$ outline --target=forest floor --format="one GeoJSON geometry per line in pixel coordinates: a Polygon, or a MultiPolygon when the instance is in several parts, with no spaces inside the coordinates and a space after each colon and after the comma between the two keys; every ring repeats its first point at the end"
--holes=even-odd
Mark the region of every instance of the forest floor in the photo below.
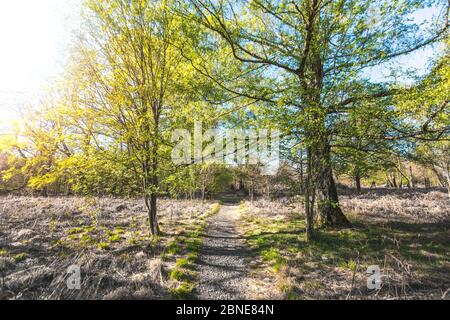
{"type": "Polygon", "coordinates": [[[260,257],[265,263],[260,270],[276,279],[276,288],[284,299],[450,299],[450,201],[445,192],[436,191],[388,190],[369,190],[359,194],[341,195],[341,207],[353,224],[353,228],[339,230],[325,229],[316,230],[313,241],[307,242],[305,238],[305,221],[299,199],[283,199],[276,201],[258,200],[253,203],[247,202],[241,204],[242,218],[239,224],[241,232],[252,249],[258,251],[260,257]],[[369,265],[378,267],[381,282],[379,289],[369,289],[367,285],[369,265]]]}
{"type": "Polygon", "coordinates": [[[450,242],[450,201],[445,193],[440,191],[382,190],[372,190],[357,194],[349,192],[341,194],[341,206],[353,224],[353,228],[338,230],[316,229],[314,241],[307,242],[304,235],[305,221],[300,197],[274,200],[243,201],[238,205],[226,204],[222,207],[214,202],[175,200],[160,200],[159,205],[159,218],[163,234],[158,237],[149,237],[145,207],[141,199],[62,197],[24,197],[12,196],[0,197],[0,299],[292,299],[450,299],[450,258],[448,246],[450,242]],[[81,290],[67,289],[67,267],[78,264],[81,268],[81,290]],[[379,266],[382,281],[380,290],[367,289],[367,267],[379,266]]]}
{"type": "Polygon", "coordinates": [[[163,235],[156,237],[149,236],[147,216],[143,199],[63,197],[30,197],[8,196],[0,198],[0,299],[181,299],[187,297],[193,289],[196,276],[192,268],[202,244],[202,236],[208,218],[218,212],[220,206],[212,202],[177,200],[159,200],[159,220],[163,235]],[[67,268],[75,264],[81,268],[81,290],[72,290],[67,287],[67,268]]]}

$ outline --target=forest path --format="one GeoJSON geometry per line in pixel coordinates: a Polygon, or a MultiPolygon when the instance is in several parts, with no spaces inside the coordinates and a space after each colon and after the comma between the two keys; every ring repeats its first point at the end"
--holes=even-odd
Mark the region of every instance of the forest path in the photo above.
{"type": "Polygon", "coordinates": [[[246,245],[245,240],[241,237],[236,229],[235,225],[240,215],[239,207],[234,205],[225,205],[221,209],[211,220],[206,232],[202,249],[200,253],[197,269],[199,273],[199,284],[196,289],[195,298],[203,300],[220,300],[255,299],[254,292],[264,292],[262,287],[264,282],[257,279],[254,272],[251,273],[250,262],[255,260],[255,256],[251,250],[246,245]]]}

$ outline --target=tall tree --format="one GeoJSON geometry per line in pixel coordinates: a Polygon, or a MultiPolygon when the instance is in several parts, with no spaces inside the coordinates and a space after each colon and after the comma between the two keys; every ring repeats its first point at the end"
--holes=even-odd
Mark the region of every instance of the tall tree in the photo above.
{"type": "Polygon", "coordinates": [[[430,169],[435,173],[442,185],[446,185],[450,196],[450,80],[450,37],[448,37],[443,48],[436,58],[432,65],[430,72],[420,78],[416,84],[410,86],[396,97],[396,105],[398,110],[407,121],[408,126],[401,131],[408,133],[419,130],[424,133],[422,139],[417,142],[410,155],[411,159],[430,169]]]}
{"type": "Polygon", "coordinates": [[[89,70],[91,84],[89,98],[93,101],[84,101],[85,106],[94,111],[99,119],[112,135],[115,144],[125,150],[128,155],[130,168],[138,179],[148,212],[150,230],[153,235],[160,232],[157,217],[157,201],[160,191],[160,181],[163,162],[169,158],[170,129],[178,111],[176,100],[180,84],[184,82],[183,74],[185,70],[175,47],[171,45],[179,36],[180,20],[170,12],[170,1],[157,2],[153,1],[102,0],[86,2],[86,35],[82,42],[82,52],[93,58],[84,61],[84,67],[89,70]]]}
{"type": "MultiPolygon", "coordinates": [[[[317,202],[322,223],[331,226],[348,225],[348,221],[340,209],[331,164],[331,141],[335,132],[336,119],[345,116],[350,112],[357,101],[377,99],[393,94],[393,90],[374,90],[360,87],[362,72],[365,68],[378,66],[397,57],[405,55],[441,39],[446,34],[448,27],[448,3],[441,1],[404,0],[375,2],[367,0],[341,0],[337,1],[315,0],[292,1],[284,0],[275,1],[259,0],[229,1],[225,0],[211,1],[195,0],[186,2],[183,10],[184,14],[215,34],[210,41],[225,43],[234,59],[242,64],[243,74],[249,79],[256,78],[256,74],[265,76],[266,80],[259,83],[252,81],[231,81],[202,66],[197,68],[234,94],[264,102],[279,114],[289,114],[280,124],[286,133],[294,133],[304,141],[307,150],[311,184],[310,193],[317,189],[317,202]],[[444,11],[432,29],[421,28],[410,16],[417,10],[429,5],[439,6],[444,11]]],[[[312,195],[307,193],[306,203],[310,204],[312,195]]]]}

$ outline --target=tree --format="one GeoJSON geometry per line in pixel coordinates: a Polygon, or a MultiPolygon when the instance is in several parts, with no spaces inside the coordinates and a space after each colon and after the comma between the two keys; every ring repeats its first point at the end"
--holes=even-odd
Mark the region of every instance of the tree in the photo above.
{"type": "Polygon", "coordinates": [[[432,170],[440,182],[441,186],[446,186],[450,198],[450,143],[447,141],[440,141],[436,142],[420,143],[415,150],[414,159],[423,166],[432,170]]]}
{"type": "Polygon", "coordinates": [[[422,138],[417,142],[415,147],[409,155],[412,160],[430,169],[435,173],[442,185],[447,185],[450,194],[450,125],[450,114],[449,109],[450,97],[449,93],[450,87],[450,37],[447,37],[444,48],[432,64],[430,72],[418,80],[416,84],[410,86],[396,97],[396,105],[399,111],[403,116],[408,124],[407,131],[421,130],[424,134],[422,138]]]}
{"type": "Polygon", "coordinates": [[[425,2],[416,0],[371,2],[363,0],[341,1],[306,0],[302,1],[266,1],[262,0],[244,1],[211,1],[193,0],[185,5],[184,14],[220,38],[214,42],[223,42],[228,46],[230,54],[245,67],[241,74],[250,79],[263,75],[267,80],[259,83],[252,81],[245,85],[240,76],[237,82],[228,81],[202,66],[198,67],[202,72],[234,94],[263,102],[278,114],[279,119],[286,119],[280,125],[286,134],[292,134],[304,141],[309,161],[307,179],[311,185],[307,189],[305,202],[312,211],[312,194],[316,190],[320,217],[323,224],[333,226],[344,226],[349,224],[339,206],[337,191],[332,173],[331,152],[331,141],[335,133],[335,120],[349,113],[357,101],[378,99],[393,94],[394,90],[372,90],[368,88],[361,88],[362,70],[382,64],[399,56],[407,54],[441,39],[446,33],[448,26],[448,7],[445,2],[443,20],[438,21],[439,29],[428,32],[409,19],[414,11],[425,6],[425,2]]]}
{"type": "Polygon", "coordinates": [[[83,59],[80,66],[86,69],[89,76],[88,84],[81,100],[83,107],[93,112],[98,120],[108,133],[108,148],[122,149],[127,155],[127,165],[134,174],[134,179],[140,182],[140,187],[148,212],[150,231],[154,235],[160,232],[157,217],[157,199],[161,191],[160,180],[165,161],[169,158],[170,130],[179,107],[176,102],[180,87],[185,80],[183,76],[186,71],[176,49],[171,43],[179,38],[180,20],[170,12],[170,1],[159,2],[149,1],[86,1],[86,20],[88,28],[80,46],[83,59]]]}

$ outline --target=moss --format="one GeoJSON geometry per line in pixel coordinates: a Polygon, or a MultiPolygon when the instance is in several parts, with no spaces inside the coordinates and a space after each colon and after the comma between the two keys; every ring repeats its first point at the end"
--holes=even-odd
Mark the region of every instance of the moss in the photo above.
{"type": "Polygon", "coordinates": [[[189,282],[183,282],[176,288],[170,289],[170,291],[172,299],[177,300],[181,300],[188,299],[192,292],[194,288],[193,284],[189,282]]]}
{"type": "Polygon", "coordinates": [[[186,249],[189,251],[197,252],[200,250],[203,243],[201,239],[189,239],[187,242],[186,249]]]}
{"type": "Polygon", "coordinates": [[[186,258],[181,258],[176,261],[176,267],[181,268],[189,266],[189,260],[186,258]]]}
{"type": "Polygon", "coordinates": [[[186,299],[195,287],[195,285],[189,281],[197,277],[197,273],[191,270],[186,270],[190,265],[198,260],[199,252],[203,244],[202,235],[208,223],[207,218],[218,213],[221,207],[220,203],[216,203],[210,210],[199,217],[196,220],[193,224],[181,226],[181,235],[168,243],[165,250],[161,255],[161,260],[168,260],[170,255],[182,255],[184,256],[176,260],[175,267],[170,271],[169,276],[170,280],[179,282],[183,282],[176,288],[169,289],[174,299],[186,299]]]}
{"type": "Polygon", "coordinates": [[[189,253],[187,257],[187,260],[190,262],[195,262],[197,261],[199,256],[197,252],[191,252],[193,253],[189,253]]]}
{"type": "Polygon", "coordinates": [[[129,238],[128,241],[128,243],[131,245],[137,245],[139,242],[139,240],[135,238],[131,237],[133,238],[129,238]]]}
{"type": "Polygon", "coordinates": [[[281,257],[280,254],[279,249],[275,248],[270,248],[272,249],[264,250],[261,253],[262,259],[269,262],[276,261],[277,261],[282,258],[281,257]]]}
{"type": "Polygon", "coordinates": [[[282,258],[280,256],[280,260],[275,262],[273,265],[274,272],[277,273],[278,273],[286,266],[285,263],[284,263],[282,258]]]}
{"type": "Polygon", "coordinates": [[[21,254],[17,254],[12,257],[14,258],[15,262],[21,262],[27,259],[28,258],[28,254],[26,253],[19,253],[21,254]]]}
{"type": "Polygon", "coordinates": [[[115,231],[115,233],[120,234],[126,233],[125,232],[125,231],[122,226],[116,226],[115,231]]]}
{"type": "Polygon", "coordinates": [[[217,203],[214,205],[213,206],[210,212],[210,215],[214,215],[218,213],[220,210],[222,206],[222,204],[221,203],[217,203]]]}
{"type": "Polygon", "coordinates": [[[166,247],[166,250],[167,254],[176,254],[180,253],[181,249],[175,240],[171,242],[170,241],[166,247]]]}
{"type": "Polygon", "coordinates": [[[98,248],[101,250],[109,250],[110,248],[110,244],[104,242],[100,242],[98,245],[98,248]]]}
{"type": "Polygon", "coordinates": [[[176,267],[172,269],[169,275],[170,280],[174,280],[181,281],[186,278],[187,278],[187,273],[183,270],[180,268],[176,267]]]}
{"type": "Polygon", "coordinates": [[[112,243],[118,242],[122,239],[121,238],[119,234],[113,234],[115,235],[111,235],[108,239],[109,242],[112,243]]]}
{"type": "Polygon", "coordinates": [[[82,227],[74,227],[76,228],[69,229],[67,232],[68,235],[71,235],[80,233],[84,230],[83,229],[82,227]]]}
{"type": "Polygon", "coordinates": [[[68,240],[72,240],[73,241],[78,239],[79,238],[78,234],[72,234],[67,237],[68,240]]]}
{"type": "Polygon", "coordinates": [[[80,240],[81,242],[85,244],[90,243],[94,243],[95,241],[93,237],[91,235],[87,234],[82,234],[80,240]]]}

